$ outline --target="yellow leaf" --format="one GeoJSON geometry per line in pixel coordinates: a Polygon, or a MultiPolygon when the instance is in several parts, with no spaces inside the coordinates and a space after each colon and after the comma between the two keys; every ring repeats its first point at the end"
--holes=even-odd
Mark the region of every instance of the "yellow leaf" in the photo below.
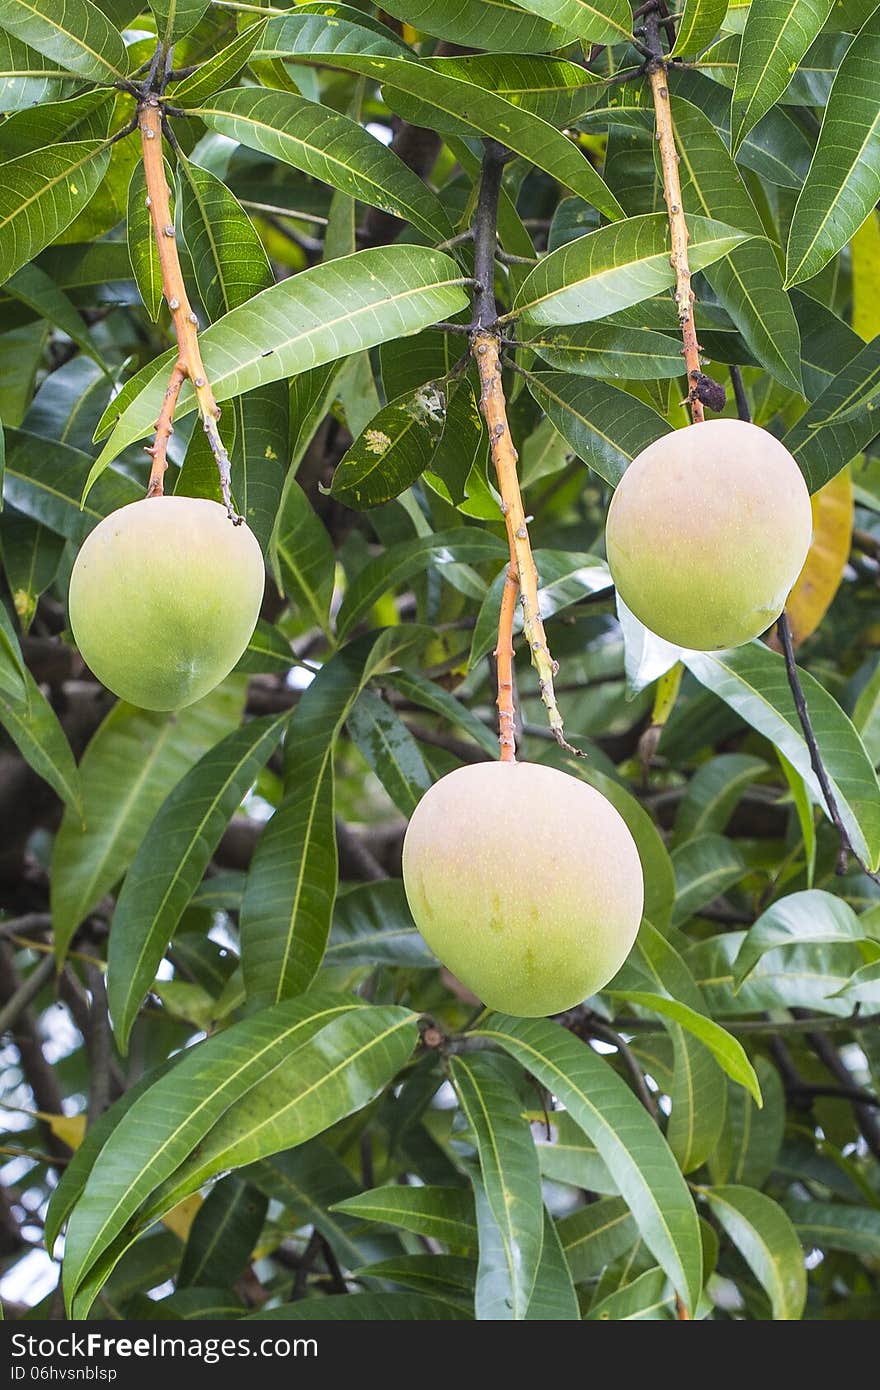
{"type": "Polygon", "coordinates": [[[851,471],[848,465],[814,494],[811,500],[813,516],[813,540],[801,573],[785,605],[795,645],[801,644],[816,630],[829,608],[839,587],[850,552],[854,514],[854,501],[851,471]]]}
{"type": "Polygon", "coordinates": [[[85,1113],[72,1116],[42,1112],[35,1112],[37,1118],[45,1122],[55,1137],[68,1146],[71,1150],[75,1150],[83,1140],[86,1129],[86,1117],[85,1113]]]}
{"type": "Polygon", "coordinates": [[[880,333],[880,221],[873,211],[851,240],[851,263],[853,294],[853,329],[867,342],[880,333]]]}
{"type": "Polygon", "coordinates": [[[202,1203],[202,1198],[199,1193],[195,1193],[185,1199],[162,1217],[163,1224],[182,1241],[186,1241],[193,1221],[202,1203]]]}

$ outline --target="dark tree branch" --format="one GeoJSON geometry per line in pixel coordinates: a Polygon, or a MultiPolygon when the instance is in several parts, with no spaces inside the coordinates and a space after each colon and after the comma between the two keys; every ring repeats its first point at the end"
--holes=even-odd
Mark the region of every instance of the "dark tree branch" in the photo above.
{"type": "Polygon", "coordinates": [[[736,364],[731,364],[728,369],[736,403],[738,416],[740,420],[751,423],[751,413],[740,368],[736,364]]]}
{"type": "MultiPolygon", "coordinates": [[[[19,1054],[22,1070],[33,1095],[37,1109],[48,1114],[63,1114],[63,1097],[54,1071],[45,1058],[36,1020],[28,1006],[17,1011],[12,1037],[19,1054]]],[[[16,995],[21,983],[9,948],[0,942],[0,997],[8,1002],[16,995]]],[[[49,1126],[41,1122],[49,1154],[65,1163],[71,1154],[69,1148],[53,1134],[49,1126]]],[[[46,960],[53,964],[52,958],[47,956],[46,960]]]]}
{"type": "MultiPolygon", "coordinates": [[[[880,1118],[872,1107],[878,1104],[875,1098],[854,1086],[850,1072],[837,1049],[829,1040],[824,1027],[822,1031],[811,1029],[805,1033],[806,1040],[816,1056],[839,1085],[847,1091],[855,1090],[860,1093],[858,1100],[853,1102],[854,1113],[859,1130],[868,1148],[875,1158],[880,1159],[880,1118]],[[864,1099],[867,1094],[871,1100],[864,1099]]],[[[807,1018],[805,1011],[792,1010],[802,1022],[807,1018]]]]}

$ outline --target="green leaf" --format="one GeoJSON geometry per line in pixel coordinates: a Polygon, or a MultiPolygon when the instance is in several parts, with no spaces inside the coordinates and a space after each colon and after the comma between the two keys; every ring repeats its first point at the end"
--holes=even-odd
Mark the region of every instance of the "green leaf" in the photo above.
{"type": "MultiPolygon", "coordinates": [[[[496,52],[458,55],[453,57],[422,58],[422,63],[437,72],[462,79],[499,95],[522,109],[531,112],[557,128],[570,126],[587,110],[602,91],[601,78],[567,59],[544,57],[528,57],[517,54],[500,55],[496,52]]],[[[444,130],[469,136],[467,125],[451,117],[447,121],[440,115],[444,130]]],[[[422,103],[412,102],[422,111],[422,103]]]]}
{"type": "Polygon", "coordinates": [[[767,771],[767,764],[761,759],[749,754],[730,753],[714,757],[699,767],[688,783],[677,812],[674,829],[674,842],[679,843],[708,834],[723,834],[735,807],[747,788],[767,771]]]}
{"type": "Polygon", "coordinates": [[[440,441],[446,417],[446,395],[439,383],[428,383],[413,392],[399,397],[381,409],[350,447],[335,469],[330,494],[346,506],[362,510],[384,503],[404,491],[431,465],[432,457],[440,441]]]}
{"type": "Polygon", "coordinates": [[[630,40],[632,29],[632,17],[629,6],[622,0],[596,0],[592,3],[587,0],[524,0],[523,7],[558,24],[563,28],[580,39],[595,44],[612,44],[630,40]]]}
{"type": "Polygon", "coordinates": [[[860,227],[880,197],[880,105],[875,78],[880,55],[880,11],[876,10],[863,25],[843,58],[829,97],[817,145],[792,220],[787,251],[786,281],[790,285],[804,282],[816,275],[860,227]]]}
{"type": "Polygon", "coordinates": [[[876,425],[872,403],[880,387],[880,334],[858,351],[831,380],[784,437],[783,442],[796,457],[811,491],[815,492],[835,475],[875,437],[876,425]]]}
{"type": "Polygon", "coordinates": [[[847,985],[862,958],[855,944],[823,945],[819,944],[793,945],[767,952],[738,991],[734,987],[734,961],[746,933],[737,931],[700,941],[687,952],[687,959],[713,1016],[740,1016],[787,1007],[797,1007],[844,1017],[852,1010],[849,1002],[833,996],[847,985]]]}
{"type": "MultiPolygon", "coordinates": [[[[777,746],[802,776],[818,805],[824,804],[788,685],[783,658],[756,641],[731,651],[720,653],[686,653],[682,659],[695,678],[726,702],[740,717],[777,746]]],[[[799,672],[816,735],[843,821],[857,853],[875,869],[880,863],[880,788],[876,773],[851,722],[833,698],[808,672],[799,672]]]]}
{"type": "Polygon", "coordinates": [[[287,477],[272,542],[279,569],[282,592],[302,609],[309,620],[329,633],[331,601],[333,597],[335,576],[335,556],[330,537],[295,478],[287,477]]]}
{"type": "Polygon", "coordinates": [[[673,912],[673,923],[679,925],[708,905],[745,876],[748,871],[747,863],[735,842],[720,835],[704,834],[688,840],[674,850],[672,860],[676,878],[676,900],[673,912]]]}
{"type": "Polygon", "coordinates": [[[182,1164],[232,1104],[303,1045],[304,1039],[315,1034],[333,1017],[363,1005],[352,997],[318,991],[255,1014],[188,1050],[168,1073],[146,1087],[123,1113],[98,1154],[69,1222],[65,1258],[65,1295],[70,1308],[80,1286],[105,1251],[113,1264],[122,1255],[113,1244],[142,1203],[182,1164]],[[151,1136],[149,1146],[144,1144],[144,1134],[151,1136]]]}
{"type": "Polygon", "coordinates": [[[690,1194],[666,1143],[642,1106],[623,1081],[587,1045],[549,1021],[512,1019],[493,1014],[477,1035],[494,1039],[554,1094],[594,1142],[614,1177],[638,1224],[641,1235],[685,1301],[695,1306],[702,1284],[702,1259],[697,1219],[690,1194]]]}
{"type": "Polygon", "coordinates": [[[477,1250],[477,1232],[472,1193],[468,1189],[452,1187],[387,1185],[369,1190],[335,1204],[333,1209],[364,1221],[375,1222],[443,1242],[456,1249],[477,1250]]]}
{"type": "MultiPolygon", "coordinates": [[[[404,336],[463,309],[467,303],[457,266],[448,256],[416,245],[373,248],[309,269],[269,288],[227,314],[199,335],[203,359],[216,399],[220,401],[399,336],[404,336]]],[[[97,437],[112,429],[111,437],[91,471],[88,487],[124,448],[150,432],[165,391],[173,354],[166,354],[130,381],[104,414],[97,437]]],[[[196,408],[192,389],[183,386],[177,412],[178,419],[196,408]]]]}
{"type": "MultiPolygon", "coordinates": [[[[838,997],[844,996],[847,1003],[868,1005],[872,1007],[880,1004],[880,960],[875,959],[855,972],[845,986],[837,992],[838,997]]],[[[878,943],[872,939],[870,943],[871,953],[874,954],[878,949],[878,943]]]]}
{"type": "Polygon", "coordinates": [[[225,827],[279,741],[288,714],[254,720],[235,730],[206,752],[172,789],[151,822],[127,873],[114,912],[108,957],[108,1001],[118,1044],[124,1051],[143,996],[147,992],[187,903],[201,879],[225,827]]]}
{"type": "Polygon", "coordinates": [[[15,38],[56,62],[63,70],[100,83],[111,84],[127,75],[129,69],[127,52],[121,35],[98,6],[89,0],[0,0],[0,26],[15,38]]]}
{"type": "Polygon", "coordinates": [[[297,1051],[283,1060],[273,1073],[261,1079],[226,1110],[193,1153],[153,1195],[139,1221],[147,1225],[219,1172],[239,1167],[306,1142],[373,1100],[406,1064],[418,1040],[417,1017],[411,1010],[395,1006],[366,1006],[336,1017],[308,1037],[297,1051]]]}
{"type": "Polygon", "coordinates": [[[750,1188],[733,1185],[700,1190],[719,1224],[739,1251],[770,1299],[774,1320],[797,1320],[801,1317],[806,1297],[806,1273],[798,1237],[786,1212],[769,1197],[750,1188]]]}
{"type": "Polygon", "coordinates": [[[274,276],[260,237],[247,214],[223,182],[208,171],[178,155],[177,166],[177,207],[181,233],[191,256],[199,297],[212,323],[274,284],[274,276]]]}
{"type": "Polygon", "coordinates": [[[57,143],[106,138],[113,109],[113,94],[106,91],[90,91],[64,101],[48,103],[10,116],[0,125],[0,158],[6,161],[57,143]]]}
{"type": "Polygon", "coordinates": [[[393,708],[374,691],[368,688],[362,690],[348,716],[347,725],[350,735],[394,803],[403,814],[409,817],[432,781],[415,739],[393,708]]]}
{"type": "Polygon", "coordinates": [[[248,87],[222,92],[194,112],[210,129],[291,165],[351,196],[411,221],[433,241],[451,236],[451,224],[436,195],[390,150],[354,120],[292,93],[248,87]]]}
{"type": "MultiPolygon", "coordinates": [[[[516,1091],[516,1071],[495,1058],[477,1055],[452,1059],[452,1078],[471,1129],[478,1154],[486,1200],[503,1251],[504,1269],[500,1282],[503,1298],[497,1288],[492,1297],[507,1311],[498,1313],[518,1321],[525,1318],[535,1284],[543,1247],[544,1213],[537,1153],[516,1091]]],[[[480,1318],[480,1278],[478,1274],[477,1291],[477,1314],[480,1318]]]]}
{"type": "Polygon", "coordinates": [[[611,1196],[587,1205],[562,1218],[558,1224],[559,1237],[575,1283],[582,1283],[598,1275],[604,1267],[631,1248],[639,1237],[636,1221],[626,1202],[621,1197],[611,1196]]]}
{"type": "Polygon", "coordinates": [[[591,1305],[587,1320],[672,1320],[675,1311],[674,1296],[665,1273],[660,1268],[653,1268],[644,1271],[603,1298],[599,1298],[591,1305]]]}
{"type": "Polygon", "coordinates": [[[716,35],[727,10],[727,0],[684,0],[683,6],[674,44],[670,51],[670,57],[701,52],[716,35]]]}
{"type": "Polygon", "coordinates": [[[483,135],[498,139],[570,189],[594,204],[597,209],[612,219],[622,216],[622,209],[587,159],[556,129],[540,118],[497,95],[457,78],[430,70],[409,59],[340,52],[323,56],[326,63],[372,78],[383,85],[386,100],[391,100],[388,89],[408,93],[483,135]]]}
{"type": "MultiPolygon", "coordinates": [[[[592,555],[568,551],[536,550],[534,554],[539,576],[538,600],[542,617],[546,619],[591,595],[612,588],[610,573],[605,562],[592,555]]],[[[472,669],[494,646],[497,640],[498,614],[507,571],[506,566],[488,589],[476,621],[469,658],[469,665],[472,669]]],[[[522,631],[522,613],[515,611],[513,630],[517,635],[522,631]]]]}
{"type": "Polygon", "coordinates": [[[167,47],[186,35],[193,30],[202,18],[208,8],[210,0],[149,0],[150,6],[156,18],[157,29],[167,47]]]}
{"type": "MultiPolygon", "coordinates": [[[[796,944],[866,941],[865,932],[852,908],[842,899],[822,890],[808,890],[790,894],[771,905],[746,933],[734,964],[734,977],[737,988],[747,978],[765,952],[780,946],[796,944]]],[[[880,944],[876,950],[880,956],[880,944]]]]}
{"type": "MultiPolygon", "coordinates": [[[[34,616],[39,598],[53,582],[57,573],[63,549],[62,539],[18,512],[10,512],[4,516],[0,536],[0,546],[4,570],[22,631],[27,633],[34,616]]],[[[23,691],[20,684],[10,689],[10,693],[21,695],[23,691]]],[[[4,645],[0,634],[0,649],[4,645]]]]}
{"type": "Polygon", "coordinates": [[[437,963],[414,924],[400,879],[390,879],[355,886],[342,892],[336,900],[331,938],[325,956],[325,965],[401,965],[410,968],[435,968],[437,963]]]}
{"type": "Polygon", "coordinates": [[[617,484],[631,461],[648,445],[668,432],[668,423],[647,404],[607,383],[561,372],[528,373],[528,387],[536,401],[583,462],[613,486],[617,484]]]}
{"type": "Polygon", "coordinates": [[[467,1257],[424,1253],[420,1254],[394,1256],[363,1267],[359,1272],[365,1277],[390,1281],[429,1295],[433,1293],[448,1296],[463,1296],[470,1301],[473,1297],[476,1268],[475,1262],[467,1257]]]}
{"type": "Polygon", "coordinates": [[[760,1055],[755,1058],[755,1067],[764,1101],[760,1111],[745,1090],[734,1084],[729,1084],[724,1129],[715,1151],[710,1157],[709,1163],[712,1181],[719,1184],[730,1182],[760,1188],[775,1167],[784,1135],[786,1099],[778,1069],[766,1058],[760,1055]]]}
{"type": "Polygon", "coordinates": [[[334,828],[333,746],[337,734],[364,685],[414,639],[414,630],[394,629],[371,633],[346,646],[324,665],[299,702],[288,730],[285,752],[287,771],[283,800],[261,836],[249,872],[241,913],[242,961],[248,996],[277,1000],[307,988],[321,964],[330,929],[337,884],[337,855],[334,828]]]}
{"type": "Polygon", "coordinates": [[[470,1316],[461,1304],[454,1300],[443,1300],[413,1292],[382,1292],[374,1293],[344,1294],[324,1299],[310,1299],[280,1306],[251,1315],[247,1319],[286,1321],[336,1320],[373,1322],[386,1320],[395,1321],[465,1320],[470,1316]]]}
{"type": "Polygon", "coordinates": [[[497,737],[470,709],[466,703],[436,683],[417,673],[409,671],[393,672],[387,682],[407,699],[438,715],[469,734],[478,746],[491,758],[496,758],[499,753],[497,737]]]}
{"type": "Polygon", "coordinates": [[[142,162],[138,162],[133,169],[128,190],[126,219],[128,250],[131,267],[141,298],[153,322],[157,321],[162,304],[163,293],[161,268],[153,234],[149,209],[147,202],[146,181],[142,162]]]}
{"type": "Polygon", "coordinates": [[[644,916],[662,930],[668,925],[675,895],[675,881],[672,863],[664,841],[649,813],[636,798],[618,782],[607,776],[585,760],[569,761],[569,770],[600,792],[620,813],[635,841],[643,871],[645,889],[644,916]]]}
{"type": "Polygon", "coordinates": [[[526,1320],[545,1321],[580,1321],[580,1311],[571,1271],[554,1221],[545,1208],[543,1244],[540,1263],[534,1289],[526,1315],[526,1320]]]}
{"type": "MultiPolygon", "coordinates": [[[[526,278],[515,297],[513,312],[530,325],[573,324],[602,318],[655,296],[675,282],[669,258],[667,215],[653,213],[631,218],[596,230],[562,246],[544,258],[526,278]]],[[[691,216],[687,220],[690,233],[689,260],[692,271],[704,268],[748,238],[748,233],[704,217],[691,216]]]]}
{"type": "Polygon", "coordinates": [[[0,30],[0,112],[26,112],[30,116],[35,108],[46,102],[58,102],[74,90],[76,83],[58,63],[22,43],[7,32],[0,30]]]}
{"type": "Polygon", "coordinates": [[[216,1184],[198,1211],[192,1224],[178,1275],[177,1288],[211,1284],[222,1270],[222,1283],[232,1284],[239,1278],[250,1258],[264,1222],[268,1205],[268,1198],[237,1176],[231,1175],[216,1184]]]}
{"type": "Polygon", "coordinates": [[[863,741],[871,761],[876,765],[880,762],[880,660],[878,660],[873,672],[858,697],[853,712],[853,723],[863,741]]]}
{"type": "Polygon", "coordinates": [[[248,62],[257,44],[265,36],[266,20],[255,23],[244,29],[228,44],[209,57],[189,76],[168,87],[169,99],[174,105],[186,108],[199,106],[202,102],[233,80],[248,62]]]}
{"type": "Polygon", "coordinates": [[[704,1044],[728,1076],[752,1095],[759,1106],[763,1103],[759,1083],[751,1063],[738,1040],[719,1024],[676,1000],[648,992],[611,990],[617,997],[673,1019],[704,1044]]]}
{"type": "Polygon", "coordinates": [[[752,0],[743,33],[732,103],[732,149],[735,154],[746,135],[783,94],[797,66],[822,28],[831,11],[834,0],[752,0]]]}
{"type": "Polygon", "coordinates": [[[600,322],[569,327],[549,328],[536,335],[529,334],[525,345],[558,371],[591,377],[613,377],[636,380],[653,380],[682,375],[681,347],[675,339],[650,330],[624,327],[617,324],[600,322]]]}
{"type": "Polygon", "coordinates": [[[875,1262],[880,1257],[880,1211],[874,1208],[845,1206],[840,1203],[792,1200],[786,1204],[786,1211],[793,1222],[798,1236],[806,1249],[817,1248],[845,1251],[875,1262]]]}
{"type": "MultiPolygon", "coordinates": [[[[0,166],[0,274],[4,281],[33,258],[64,231],[94,195],[106,171],[110,156],[106,141],[89,140],[50,146],[38,152],[25,154],[0,166]]],[[[12,0],[0,0],[1,5],[12,0]]]]}
{"type": "Polygon", "coordinates": [[[82,815],[82,797],[78,771],[66,736],[53,709],[29,673],[25,673],[25,694],[19,698],[0,687],[0,721],[28,764],[52,787],[69,808],[70,817],[82,815]]]}
{"type": "MultiPolygon", "coordinates": [[[[14,626],[5,605],[0,602],[0,684],[5,692],[12,696],[16,701],[26,700],[26,685],[29,675],[14,626]]],[[[8,516],[4,518],[2,532],[4,539],[4,563],[7,530],[9,521],[16,518],[8,516]]]]}
{"type": "Polygon", "coordinates": [[[785,291],[776,248],[763,234],[764,228],[737,167],[712,121],[697,107],[677,97],[670,102],[680,160],[680,174],[684,206],[752,234],[752,238],[715,262],[706,272],[706,278],[755,358],[786,387],[802,394],[799,331],[793,308],[785,291]]]}
{"type": "Polygon", "coordinates": [[[384,553],[369,561],[355,577],[347,590],[337,617],[337,632],[340,639],[344,638],[384,593],[422,572],[429,562],[437,566],[442,576],[442,565],[456,563],[497,562],[506,552],[506,545],[487,531],[474,527],[461,528],[433,533],[395,544],[384,553]]]}
{"type": "Polygon", "coordinates": [[[485,48],[497,52],[527,53],[558,48],[570,40],[571,34],[550,21],[552,5],[527,5],[524,9],[534,10],[534,14],[525,14],[522,9],[506,0],[396,0],[395,0],[387,13],[432,36],[449,40],[463,47],[485,48]]]}
{"type": "Polygon", "coordinates": [[[55,945],[59,960],[63,959],[76,928],[127,869],[165,797],[203,753],[239,721],[244,692],[242,677],[232,677],[215,691],[188,708],[171,714],[140,710],[121,701],[114,706],[90,742],[80,764],[83,801],[82,817],[72,811],[65,814],[53,846],[51,901],[55,945]]]}
{"type": "Polygon", "coordinates": [[[16,430],[9,430],[4,491],[5,499],[23,513],[55,533],[79,544],[96,524],[112,510],[143,497],[143,489],[129,477],[114,470],[108,470],[83,508],[79,500],[90,465],[90,457],[78,449],[49,437],[16,430]]]}
{"type": "MultiPolygon", "coordinates": [[[[321,59],[338,52],[369,53],[379,55],[412,57],[412,50],[392,30],[366,12],[345,4],[334,4],[332,13],[328,13],[326,4],[319,2],[297,5],[292,13],[273,16],[268,23],[264,38],[254,56],[264,62],[300,55],[309,55],[321,59]]],[[[510,5],[511,12],[518,16],[519,10],[510,5]]]]}
{"type": "Polygon", "coordinates": [[[345,1269],[356,1269],[363,1261],[362,1245],[352,1237],[357,1224],[352,1219],[330,1212],[332,1205],[357,1192],[357,1185],[349,1170],[335,1152],[318,1138],[294,1149],[267,1157],[243,1170],[241,1175],[283,1206],[297,1224],[311,1223],[326,1239],[345,1269]]]}

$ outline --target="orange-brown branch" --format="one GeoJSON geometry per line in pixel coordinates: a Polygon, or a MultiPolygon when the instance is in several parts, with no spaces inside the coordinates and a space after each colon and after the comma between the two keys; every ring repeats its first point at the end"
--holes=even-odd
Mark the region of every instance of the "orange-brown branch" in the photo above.
{"type": "Polygon", "coordinates": [[[177,342],[178,354],[155,428],[155,439],[147,451],[153,456],[147,497],[163,495],[168,442],[173,430],[173,417],[182,385],[188,378],[195,393],[199,415],[217,463],[223,496],[231,517],[236,520],[230,497],[230,462],[217,428],[220,412],[205,371],[198,340],[198,321],[188,297],[180,263],[165,171],[162,134],[162,113],[159,98],[152,92],[139,104],[138,115],[148,205],[161,270],[163,291],[171,316],[177,342]]]}
{"type": "Polygon", "coordinates": [[[677,305],[689,388],[688,397],[693,422],[704,421],[704,408],[696,392],[696,383],[701,374],[700,351],[697,339],[694,315],[694,300],[688,256],[689,235],[683,206],[679,170],[679,157],[676,149],[668,86],[667,69],[661,60],[650,65],[648,73],[654,104],[657,137],[670,230],[671,246],[670,262],[675,273],[676,285],[674,296],[677,305]]]}
{"type": "Polygon", "coordinates": [[[549,651],[538,601],[538,576],[531,548],[517,473],[518,455],[511,439],[502,384],[498,337],[492,330],[480,329],[472,335],[472,353],[477,365],[481,383],[480,406],[489,434],[490,448],[501,497],[511,555],[511,565],[515,567],[522,609],[523,631],[529,646],[530,656],[538,675],[541,697],[546,707],[551,728],[558,742],[572,752],[578,752],[565,742],[562,718],[556,702],[554,680],[558,668],[549,651]]]}
{"type": "Polygon", "coordinates": [[[515,553],[511,550],[511,561],[506,573],[499,618],[497,645],[495,649],[497,682],[497,699],[500,753],[501,761],[516,762],[515,723],[515,696],[513,676],[513,625],[519,588],[515,553]]]}

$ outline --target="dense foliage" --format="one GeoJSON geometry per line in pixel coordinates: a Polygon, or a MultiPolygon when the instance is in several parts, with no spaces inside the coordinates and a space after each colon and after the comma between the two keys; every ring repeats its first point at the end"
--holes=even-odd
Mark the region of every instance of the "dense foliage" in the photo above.
{"type": "MultiPolygon", "coordinates": [[[[424,0],[267,6],[200,0],[0,0],[0,412],[4,427],[0,649],[0,1001],[2,1085],[11,1120],[1,1153],[0,1250],[7,1315],[65,1316],[81,1317],[241,1317],[280,1306],[287,1317],[398,1319],[864,1318],[880,1310],[880,663],[880,471],[874,406],[880,378],[880,14],[867,0],[688,0],[674,22],[651,3],[634,19],[626,0],[424,0]],[[567,740],[584,758],[553,738],[525,642],[517,638],[518,755],[584,778],[613,801],[634,834],[646,878],[645,916],[633,955],[602,995],[553,1020],[491,1016],[434,960],[411,921],[399,874],[405,822],[432,781],[459,765],[497,757],[494,654],[508,550],[468,332],[493,289],[474,280],[487,163],[504,146],[494,271],[508,409],[567,740]],[[262,616],[240,665],[214,692],[176,714],[116,702],[83,665],[68,628],[67,587],[77,548],[102,517],[145,493],[152,461],[145,455],[177,352],[151,223],[136,106],[151,92],[159,111],[176,242],[231,470],[232,498],[264,548],[268,576],[262,616]],[[611,492],[638,451],[689,419],[667,220],[645,56],[655,64],[662,41],[684,206],[706,401],[784,438],[813,493],[814,545],[787,612],[818,758],[793,697],[779,633],[715,654],[683,651],[655,638],[616,603],[603,548],[611,492]]],[[[186,382],[169,446],[165,492],[221,499],[221,478],[186,382]]]]}

